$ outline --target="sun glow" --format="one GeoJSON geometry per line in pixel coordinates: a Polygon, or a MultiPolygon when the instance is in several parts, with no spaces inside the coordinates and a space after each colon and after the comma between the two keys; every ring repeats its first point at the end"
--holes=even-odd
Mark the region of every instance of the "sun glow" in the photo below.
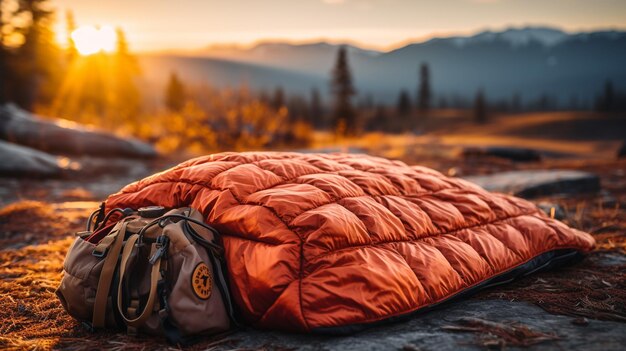
{"type": "Polygon", "coordinates": [[[91,26],[81,26],[72,32],[71,37],[75,44],[78,51],[81,55],[89,55],[101,52],[109,53],[115,51],[116,45],[116,34],[114,29],[110,26],[105,26],[98,28],[91,26]]]}

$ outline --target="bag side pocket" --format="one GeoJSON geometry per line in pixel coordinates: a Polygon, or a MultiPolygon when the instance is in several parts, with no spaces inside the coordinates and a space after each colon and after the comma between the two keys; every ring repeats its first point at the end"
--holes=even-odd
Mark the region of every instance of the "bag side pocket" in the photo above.
{"type": "Polygon", "coordinates": [[[63,306],[70,315],[78,320],[90,322],[92,318],[95,297],[99,278],[103,265],[103,260],[92,255],[95,245],[82,239],[83,238],[77,237],[71,246],[64,262],[63,269],[63,277],[56,293],[63,306]]]}

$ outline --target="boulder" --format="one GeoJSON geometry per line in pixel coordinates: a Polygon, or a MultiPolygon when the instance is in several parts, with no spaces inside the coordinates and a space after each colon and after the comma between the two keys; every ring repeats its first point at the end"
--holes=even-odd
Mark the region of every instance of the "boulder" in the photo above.
{"type": "Polygon", "coordinates": [[[558,194],[573,194],[595,192],[600,191],[600,180],[598,176],[594,174],[586,172],[570,170],[524,170],[520,171],[512,171],[480,176],[469,176],[464,179],[473,182],[490,191],[507,193],[522,197],[529,198],[558,194]]]}
{"type": "Polygon", "coordinates": [[[524,162],[538,161],[541,160],[541,154],[536,150],[527,148],[507,147],[490,146],[488,147],[468,147],[463,149],[461,153],[463,157],[469,157],[488,156],[508,159],[513,161],[524,162]]]}
{"type": "Polygon", "coordinates": [[[71,155],[83,155],[109,157],[154,158],[158,154],[151,145],[131,138],[120,138],[108,133],[87,128],[70,121],[57,119],[51,120],[41,118],[17,107],[13,104],[0,105],[0,138],[11,142],[54,154],[71,155]]]}
{"type": "Polygon", "coordinates": [[[0,158],[3,162],[0,162],[0,176],[8,176],[31,177],[41,178],[58,176],[63,172],[64,168],[60,166],[56,157],[52,155],[36,150],[3,141],[0,140],[0,158]]]}

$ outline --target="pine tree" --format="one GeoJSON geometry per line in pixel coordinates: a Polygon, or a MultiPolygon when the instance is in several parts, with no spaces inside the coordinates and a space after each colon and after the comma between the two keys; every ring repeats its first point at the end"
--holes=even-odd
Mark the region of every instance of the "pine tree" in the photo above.
{"type": "Polygon", "coordinates": [[[114,93],[115,95],[113,103],[114,115],[118,116],[125,121],[131,122],[137,118],[140,111],[142,102],[141,95],[136,83],[136,79],[140,76],[141,72],[138,62],[135,56],[130,52],[124,31],[120,28],[116,28],[117,46],[114,57],[115,63],[115,69],[114,93]]]}
{"type": "Polygon", "coordinates": [[[339,48],[336,64],[332,73],[332,77],[331,88],[334,95],[333,120],[333,127],[341,132],[345,135],[352,135],[356,134],[357,127],[356,122],[356,114],[351,101],[352,97],[356,92],[353,86],[351,73],[349,67],[346,48],[343,46],[339,48]]]}
{"type": "Polygon", "coordinates": [[[66,54],[68,63],[72,63],[77,56],[78,56],[78,52],[73,37],[72,39],[72,34],[76,28],[76,24],[74,18],[73,11],[66,11],[66,35],[67,45],[66,54]]]}
{"type": "Polygon", "coordinates": [[[324,126],[323,125],[324,118],[323,114],[322,103],[321,99],[320,94],[317,88],[311,89],[310,108],[310,122],[314,125],[318,127],[324,126]]]}
{"type": "Polygon", "coordinates": [[[56,66],[58,50],[55,44],[54,35],[52,28],[53,13],[49,8],[49,0],[21,0],[19,4],[19,14],[26,13],[30,14],[30,22],[23,28],[18,29],[23,33],[24,42],[17,50],[15,63],[12,67],[15,77],[13,84],[15,91],[14,101],[24,108],[31,110],[39,98],[52,98],[46,94],[55,89],[43,86],[44,82],[52,80],[53,76],[57,73],[56,66]]]}
{"type": "Polygon", "coordinates": [[[9,89],[11,77],[10,75],[11,71],[9,68],[9,63],[10,53],[6,44],[5,41],[6,34],[4,30],[5,26],[5,18],[11,18],[13,15],[13,13],[7,13],[7,9],[4,5],[2,0],[0,0],[0,104],[10,100],[9,89]]]}
{"type": "Polygon", "coordinates": [[[408,92],[403,89],[399,93],[396,105],[396,116],[395,120],[393,124],[393,132],[401,132],[406,130],[410,130],[414,128],[413,122],[410,117],[412,109],[410,96],[408,92]]]}
{"type": "Polygon", "coordinates": [[[476,94],[474,104],[474,118],[475,122],[480,123],[486,123],[487,119],[487,113],[486,100],[485,95],[482,89],[479,89],[476,94]]]}
{"type": "Polygon", "coordinates": [[[602,96],[600,98],[598,104],[598,110],[601,112],[611,112],[614,108],[615,96],[615,92],[613,87],[613,83],[609,80],[607,80],[604,85],[602,96]]]}
{"type": "Polygon", "coordinates": [[[427,63],[422,63],[419,70],[419,78],[418,95],[417,99],[418,103],[418,108],[421,113],[425,113],[429,111],[431,106],[432,93],[430,83],[430,72],[429,67],[427,63]]]}
{"type": "Polygon", "coordinates": [[[397,105],[397,112],[398,116],[402,118],[406,118],[410,114],[411,108],[411,101],[409,95],[409,93],[404,89],[402,90],[401,90],[398,96],[397,105]]]}
{"type": "Polygon", "coordinates": [[[261,103],[265,105],[271,105],[271,98],[269,93],[267,90],[263,89],[258,94],[258,98],[261,103]]]}
{"type": "Polygon", "coordinates": [[[179,112],[183,109],[185,103],[186,95],[185,88],[182,82],[178,76],[175,72],[171,72],[168,83],[166,88],[165,101],[165,105],[170,111],[179,112]]]}
{"type": "Polygon", "coordinates": [[[279,110],[281,107],[285,106],[285,96],[284,91],[282,87],[277,87],[274,92],[272,100],[272,106],[275,110],[279,110]]]}

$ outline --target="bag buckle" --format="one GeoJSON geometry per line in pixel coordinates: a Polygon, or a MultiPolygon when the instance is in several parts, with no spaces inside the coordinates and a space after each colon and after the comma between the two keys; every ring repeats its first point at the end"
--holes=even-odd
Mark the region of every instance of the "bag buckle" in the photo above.
{"type": "Polygon", "coordinates": [[[93,252],[92,250],[92,254],[94,257],[101,258],[102,258],[106,256],[106,252],[108,251],[108,247],[101,251],[98,251],[97,248],[94,248],[93,252]]]}
{"type": "Polygon", "coordinates": [[[165,255],[167,253],[167,249],[169,244],[169,237],[165,236],[166,235],[162,235],[158,237],[157,237],[155,245],[156,245],[156,250],[152,257],[148,260],[151,265],[154,265],[158,259],[165,255]]]}

